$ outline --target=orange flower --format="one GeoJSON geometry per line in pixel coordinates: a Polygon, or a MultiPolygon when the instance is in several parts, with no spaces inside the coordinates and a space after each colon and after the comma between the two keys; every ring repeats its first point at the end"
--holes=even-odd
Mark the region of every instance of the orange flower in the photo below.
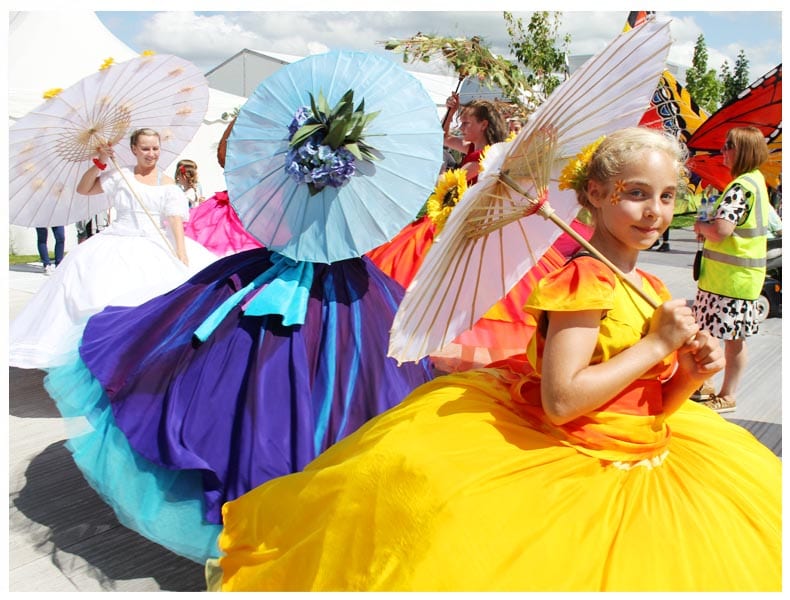
{"type": "Polygon", "coordinates": [[[615,205],[619,202],[620,198],[620,194],[625,192],[626,188],[625,180],[619,179],[614,183],[614,191],[610,199],[611,204],[615,205]]]}

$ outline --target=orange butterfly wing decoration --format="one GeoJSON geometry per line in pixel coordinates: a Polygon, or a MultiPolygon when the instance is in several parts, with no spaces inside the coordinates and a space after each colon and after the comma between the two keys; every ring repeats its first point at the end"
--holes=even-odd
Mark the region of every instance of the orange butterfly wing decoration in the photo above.
{"type": "Polygon", "coordinates": [[[707,113],[699,107],[688,92],[669,71],[664,71],[657,87],[651,100],[650,107],[640,121],[640,125],[668,131],[684,143],[688,142],[692,135],[708,118],[707,113]]]}
{"type": "Polygon", "coordinates": [[[704,186],[710,184],[722,191],[732,178],[728,168],[724,166],[720,150],[725,141],[730,128],[742,126],[754,126],[760,129],[768,142],[769,150],[769,160],[761,168],[768,186],[777,186],[781,172],[782,96],[782,65],[780,64],[754,82],[734,100],[723,106],[700,125],[693,133],[687,143],[692,154],[688,163],[689,169],[701,179],[704,186]]]}

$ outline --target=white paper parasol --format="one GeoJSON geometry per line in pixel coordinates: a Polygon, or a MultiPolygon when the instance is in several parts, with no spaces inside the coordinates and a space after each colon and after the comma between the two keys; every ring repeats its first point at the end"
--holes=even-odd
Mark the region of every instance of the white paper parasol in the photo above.
{"type": "Polygon", "coordinates": [[[152,128],[160,134],[162,165],[171,163],[190,141],[201,124],[208,106],[209,89],[205,76],[191,63],[173,55],[146,55],[114,65],[109,59],[98,71],[63,91],[53,90],[49,99],[15,123],[9,130],[10,222],[15,225],[43,227],[68,224],[90,218],[110,207],[106,195],[85,196],[76,193],[77,182],[89,167],[99,145],[108,142],[114,145],[117,164],[123,166],[136,163],[128,142],[131,131],[144,127],[152,128]]]}
{"type": "Polygon", "coordinates": [[[449,218],[440,236],[435,240],[396,313],[391,333],[389,355],[401,362],[414,361],[439,350],[470,328],[527,273],[564,229],[581,243],[589,245],[566,225],[580,210],[573,190],[559,190],[558,177],[564,165],[584,147],[605,134],[624,127],[637,125],[648,106],[664,66],[670,43],[668,23],[649,23],[621,34],[552,93],[513,141],[489,147],[478,183],[470,187],[449,218]],[[540,212],[545,218],[533,216],[540,202],[544,202],[540,212]]]}

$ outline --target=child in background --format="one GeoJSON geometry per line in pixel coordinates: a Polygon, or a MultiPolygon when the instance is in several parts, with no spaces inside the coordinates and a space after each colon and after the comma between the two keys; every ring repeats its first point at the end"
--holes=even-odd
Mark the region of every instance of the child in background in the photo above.
{"type": "MultiPolygon", "coordinates": [[[[189,219],[185,226],[185,234],[219,256],[227,256],[245,250],[263,247],[262,243],[246,231],[230,201],[227,191],[223,190],[216,192],[205,200],[197,207],[190,210],[189,219]]],[[[227,126],[218,144],[217,153],[217,160],[220,167],[224,170],[227,141],[235,122],[235,117],[227,126]]]]}
{"type": "Polygon", "coordinates": [[[202,203],[205,199],[201,186],[198,179],[198,169],[196,163],[189,159],[183,159],[177,163],[174,176],[175,181],[187,196],[190,209],[195,207],[202,203]]]}

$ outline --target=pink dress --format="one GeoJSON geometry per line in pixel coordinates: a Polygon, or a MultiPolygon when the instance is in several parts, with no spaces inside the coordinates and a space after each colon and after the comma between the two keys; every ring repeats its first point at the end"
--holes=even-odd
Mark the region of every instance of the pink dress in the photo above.
{"type": "Polygon", "coordinates": [[[227,256],[245,250],[263,247],[263,244],[247,232],[229,201],[227,191],[219,191],[190,211],[189,220],[184,225],[185,235],[198,242],[218,256],[227,256]]]}

